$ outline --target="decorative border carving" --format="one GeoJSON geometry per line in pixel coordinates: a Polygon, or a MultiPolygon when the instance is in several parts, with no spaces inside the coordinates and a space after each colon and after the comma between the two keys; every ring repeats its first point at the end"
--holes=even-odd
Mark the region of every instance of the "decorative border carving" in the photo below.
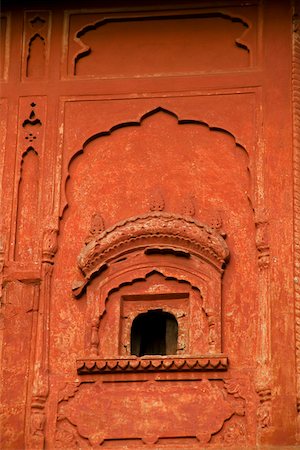
{"type": "Polygon", "coordinates": [[[186,356],[182,357],[178,356],[170,357],[156,357],[126,358],[124,357],[104,359],[79,359],[76,361],[78,374],[104,373],[137,372],[177,371],[225,371],[228,367],[228,359],[225,355],[215,356],[209,356],[186,356]]]}
{"type": "Polygon", "coordinates": [[[299,1],[295,0],[294,4],[295,14],[294,18],[293,47],[292,63],[293,111],[293,143],[294,183],[294,287],[295,309],[295,326],[296,348],[296,372],[297,394],[298,429],[298,435],[300,435],[300,15],[299,17],[300,9],[299,1]]]}

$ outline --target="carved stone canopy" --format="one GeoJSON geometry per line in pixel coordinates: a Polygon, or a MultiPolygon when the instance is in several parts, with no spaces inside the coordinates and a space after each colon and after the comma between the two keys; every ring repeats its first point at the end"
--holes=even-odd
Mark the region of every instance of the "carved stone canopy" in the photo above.
{"type": "Polygon", "coordinates": [[[213,265],[220,273],[229,257],[229,251],[224,239],[216,230],[189,217],[163,212],[154,211],[146,214],[129,218],[96,235],[83,247],[78,258],[78,265],[85,279],[81,282],[76,282],[73,286],[74,295],[79,296],[85,287],[94,276],[107,268],[112,261],[136,250],[143,250],[146,254],[158,250],[162,252],[172,252],[176,255],[189,257],[193,255],[213,265]]]}

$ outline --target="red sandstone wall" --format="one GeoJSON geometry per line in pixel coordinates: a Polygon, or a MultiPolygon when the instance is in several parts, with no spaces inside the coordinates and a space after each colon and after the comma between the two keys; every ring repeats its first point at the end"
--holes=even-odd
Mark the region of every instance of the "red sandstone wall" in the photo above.
{"type": "Polygon", "coordinates": [[[4,149],[0,161],[2,223],[0,255],[1,267],[1,449],[138,448],[206,448],[296,445],[298,433],[299,373],[300,362],[295,343],[295,328],[298,316],[299,229],[298,180],[299,139],[298,106],[299,50],[297,16],[292,37],[292,8],[288,2],[226,1],[196,2],[185,7],[180,3],[139,6],[73,4],[55,8],[44,3],[38,8],[29,3],[25,9],[10,4],[1,11],[1,140],[4,149]],[[130,326],[136,314],[158,308],[175,315],[179,325],[177,355],[141,359],[130,356],[130,326]]]}

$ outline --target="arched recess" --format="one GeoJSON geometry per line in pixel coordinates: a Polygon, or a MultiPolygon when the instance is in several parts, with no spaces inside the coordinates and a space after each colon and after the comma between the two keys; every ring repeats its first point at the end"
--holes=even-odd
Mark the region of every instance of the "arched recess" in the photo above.
{"type": "MultiPolygon", "coordinates": [[[[63,176],[62,185],[63,183],[62,191],[60,217],[62,218],[69,204],[68,193],[70,186],[72,168],[75,161],[77,162],[84,153],[89,145],[101,137],[113,136],[116,131],[126,128],[136,127],[140,127],[150,118],[154,117],[158,114],[163,114],[174,119],[179,126],[185,126],[192,125],[202,127],[212,133],[216,133],[220,136],[231,139],[237,152],[239,152],[245,160],[244,168],[248,186],[245,193],[252,209],[252,196],[251,176],[249,162],[249,156],[247,150],[237,139],[231,132],[225,129],[211,125],[201,120],[185,119],[180,119],[175,112],[160,106],[158,106],[142,115],[138,121],[134,121],[119,123],[115,125],[108,130],[99,132],[86,139],[81,148],[74,153],[69,162],[67,168],[67,173],[63,176]]],[[[105,155],[103,155],[103,159],[105,159],[105,155]]],[[[221,160],[219,164],[223,164],[221,160]]]]}
{"type": "Polygon", "coordinates": [[[45,73],[45,40],[39,33],[35,33],[31,38],[28,44],[28,50],[26,62],[26,77],[31,78],[42,78],[45,73]]]}
{"type": "Polygon", "coordinates": [[[16,227],[15,250],[15,260],[24,262],[29,261],[34,261],[37,259],[38,251],[38,211],[39,189],[39,158],[37,153],[33,147],[29,147],[23,154],[21,163],[20,176],[18,188],[17,205],[17,218],[16,227]]]}

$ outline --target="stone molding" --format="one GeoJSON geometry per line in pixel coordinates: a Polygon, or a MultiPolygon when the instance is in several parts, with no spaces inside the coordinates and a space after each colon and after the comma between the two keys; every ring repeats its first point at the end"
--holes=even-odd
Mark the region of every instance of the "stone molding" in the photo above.
{"type": "Polygon", "coordinates": [[[139,358],[135,357],[128,358],[124,357],[112,358],[79,359],[76,361],[77,365],[77,371],[80,375],[93,373],[140,372],[173,371],[225,371],[228,367],[228,358],[224,355],[191,356],[160,357],[155,356],[149,357],[143,357],[139,358]]]}

